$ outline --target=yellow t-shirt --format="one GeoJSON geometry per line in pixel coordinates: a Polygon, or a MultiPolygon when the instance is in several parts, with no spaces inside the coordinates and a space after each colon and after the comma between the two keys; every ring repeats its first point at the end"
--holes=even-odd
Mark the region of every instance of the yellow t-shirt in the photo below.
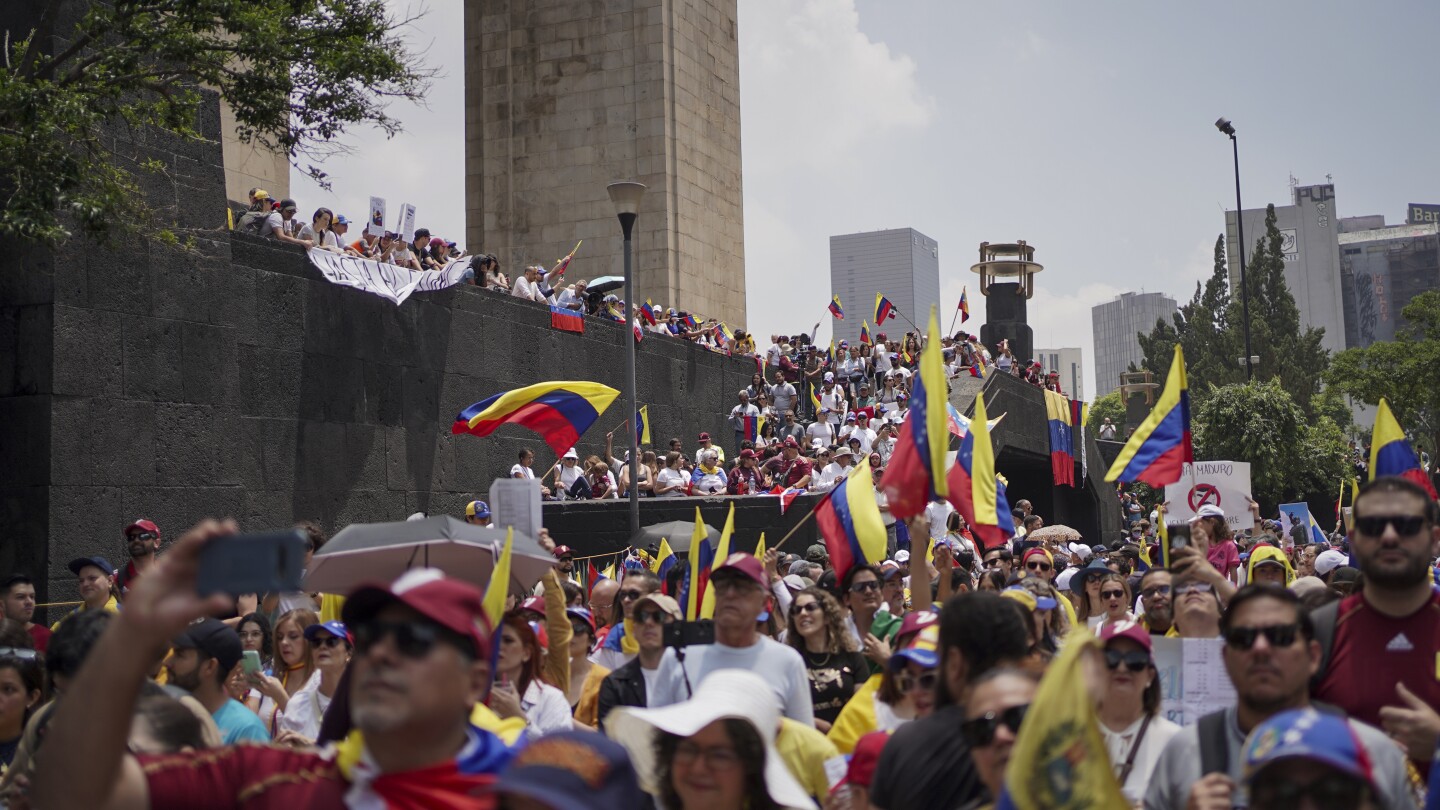
{"type": "Polygon", "coordinates": [[[581,694],[578,702],[574,709],[574,719],[593,728],[598,728],[598,694],[604,679],[611,671],[606,668],[598,665],[592,664],[582,686],[581,694]]]}
{"type": "MultiPolygon", "coordinates": [[[[50,628],[52,632],[57,631],[64,620],[87,609],[83,604],[53,623],[50,628]]],[[[105,610],[114,613],[118,613],[119,609],[118,603],[113,593],[102,608],[105,610]]]]}
{"type": "Polygon", "coordinates": [[[776,749],[790,772],[816,802],[823,804],[831,789],[846,773],[846,764],[835,744],[811,725],[803,724],[788,718],[782,718],[782,726],[776,740],[776,749]]]}

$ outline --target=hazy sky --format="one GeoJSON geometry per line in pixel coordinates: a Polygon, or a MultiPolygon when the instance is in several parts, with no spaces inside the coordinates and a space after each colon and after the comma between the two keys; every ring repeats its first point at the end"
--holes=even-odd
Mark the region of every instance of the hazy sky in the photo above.
{"type": "MultiPolygon", "coordinates": [[[[1094,390],[1090,307],[1125,290],[1163,291],[1183,301],[1210,269],[1213,244],[1235,199],[1229,143],[1212,125],[1223,114],[1238,130],[1246,207],[1288,203],[1290,175],[1307,185],[1334,178],[1338,215],[1384,214],[1390,223],[1402,221],[1407,202],[1440,202],[1440,162],[1434,144],[1440,123],[1429,59],[1440,36],[1440,4],[1430,0],[1157,3],[1146,0],[991,2],[943,0],[739,0],[748,324],[759,335],[810,328],[829,301],[829,235],[910,226],[939,241],[943,323],[953,311],[981,241],[1028,240],[1045,266],[1029,311],[1037,347],[1082,346],[1089,392],[1094,390]]],[[[305,211],[324,203],[354,218],[372,193],[417,204],[419,221],[446,238],[463,238],[463,64],[461,0],[435,0],[411,38],[446,75],[434,83],[427,108],[395,108],[408,130],[390,142],[374,131],[351,135],[355,155],[327,163],[336,191],[329,196],[295,175],[291,192],[305,211]]],[[[984,321],[984,302],[971,290],[972,328],[984,321]]],[[[854,318],[872,302],[846,302],[854,318]]]]}

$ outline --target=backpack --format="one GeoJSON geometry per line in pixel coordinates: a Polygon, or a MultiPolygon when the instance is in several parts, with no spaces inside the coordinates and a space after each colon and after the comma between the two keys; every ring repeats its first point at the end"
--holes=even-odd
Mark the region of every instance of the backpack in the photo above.
{"type": "Polygon", "coordinates": [[[247,211],[240,219],[236,226],[236,230],[250,235],[261,236],[266,235],[264,229],[269,213],[268,211],[247,211]]]}

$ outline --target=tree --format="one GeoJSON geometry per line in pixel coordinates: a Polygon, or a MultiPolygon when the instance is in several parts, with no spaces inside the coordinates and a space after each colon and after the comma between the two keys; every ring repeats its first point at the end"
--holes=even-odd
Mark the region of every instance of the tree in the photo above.
{"type": "Polygon", "coordinates": [[[1107,417],[1117,428],[1117,439],[1123,439],[1126,420],[1126,413],[1120,390],[1116,389],[1092,402],[1089,407],[1086,427],[1091,436],[1098,435],[1099,428],[1107,417]]]}
{"type": "Polygon", "coordinates": [[[1440,445],[1440,386],[1436,385],[1436,370],[1440,368],[1440,291],[1431,290],[1416,296],[1401,311],[1406,324],[1398,329],[1394,341],[1378,342],[1364,348],[1348,349],[1336,355],[1325,377],[1327,384],[1356,399],[1375,406],[1384,396],[1402,427],[1415,434],[1416,444],[1434,456],[1440,445]]]}
{"type": "Polygon", "coordinates": [[[421,99],[431,74],[405,48],[398,33],[411,21],[390,15],[383,0],[99,0],[88,4],[43,0],[37,4],[34,30],[8,31],[0,83],[0,234],[57,245],[78,231],[103,240],[123,231],[173,241],[173,225],[142,216],[141,188],[148,175],[166,175],[171,167],[140,143],[150,137],[200,140],[201,86],[217,91],[234,112],[238,139],[278,151],[324,185],[326,174],[314,165],[299,166],[299,160],[320,160],[345,149],[338,139],[353,126],[372,125],[394,135],[402,126],[384,111],[389,98],[421,99]]]}
{"type": "Polygon", "coordinates": [[[1152,373],[1156,381],[1164,381],[1171,364],[1174,346],[1178,341],[1183,348],[1192,389],[1197,387],[1196,381],[1217,386],[1244,381],[1244,370],[1236,361],[1243,350],[1243,342],[1229,327],[1230,297],[1224,239],[1222,235],[1216,239],[1212,275],[1203,285],[1198,282],[1191,300],[1180,307],[1170,325],[1159,320],[1149,335],[1138,335],[1144,359],[1144,367],[1152,373]]]}
{"type": "Polygon", "coordinates": [[[1286,390],[1278,376],[1262,382],[1232,384],[1211,390],[1193,415],[1194,446],[1197,459],[1248,461],[1252,466],[1252,494],[1269,514],[1277,504],[1302,500],[1332,504],[1334,487],[1348,473],[1345,461],[1346,441],[1339,427],[1326,415],[1311,421],[1286,390]]]}

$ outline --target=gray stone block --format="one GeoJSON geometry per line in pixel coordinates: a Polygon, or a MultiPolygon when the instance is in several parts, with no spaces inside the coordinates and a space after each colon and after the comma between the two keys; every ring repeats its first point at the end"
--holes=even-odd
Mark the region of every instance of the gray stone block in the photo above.
{"type": "Polygon", "coordinates": [[[145,317],[129,317],[123,321],[123,362],[124,394],[127,398],[160,401],[181,401],[184,397],[185,371],[182,359],[182,321],[145,317]]]}
{"type": "Polygon", "coordinates": [[[238,434],[234,439],[234,454],[239,478],[247,488],[262,490],[288,490],[294,487],[296,478],[295,457],[299,431],[298,420],[292,418],[242,417],[238,419],[238,434]]]}
{"type": "Polygon", "coordinates": [[[244,416],[292,417],[299,412],[303,355],[298,352],[255,346],[238,346],[240,408],[244,416]]]}
{"type": "Polygon", "coordinates": [[[256,329],[253,337],[257,345],[292,348],[297,349],[305,345],[307,282],[303,279],[271,272],[257,272],[255,283],[255,317],[256,329]]]}
{"type": "Polygon", "coordinates": [[[154,486],[156,477],[154,403],[102,398],[66,398],[53,401],[51,420],[52,440],[52,482],[59,486],[154,486]]]}
{"type": "Polygon", "coordinates": [[[229,403],[239,375],[238,360],[237,329],[184,321],[181,325],[181,362],[183,390],[179,398],[192,403],[217,405],[229,403]]]}
{"type": "Polygon", "coordinates": [[[53,392],[62,395],[120,397],[123,393],[122,329],[124,320],[119,313],[55,306],[54,311],[53,392]]]}
{"type": "Polygon", "coordinates": [[[69,295],[84,303],[79,305],[131,315],[146,316],[153,314],[150,246],[129,242],[110,248],[88,249],[81,254],[83,261],[57,263],[57,285],[63,284],[69,295]],[[74,269],[62,269],[74,264],[74,269]]]}

